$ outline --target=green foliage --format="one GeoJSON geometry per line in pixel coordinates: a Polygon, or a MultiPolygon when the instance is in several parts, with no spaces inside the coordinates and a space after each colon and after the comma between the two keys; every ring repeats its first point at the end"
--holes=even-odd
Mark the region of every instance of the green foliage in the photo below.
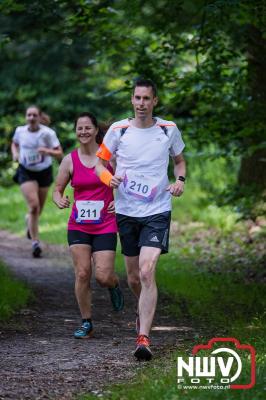
{"type": "MultiPolygon", "coordinates": [[[[231,231],[234,227],[236,220],[241,216],[241,212],[237,208],[238,202],[233,206],[224,197],[227,186],[235,187],[236,183],[236,172],[239,166],[239,161],[238,157],[223,157],[215,144],[207,146],[199,152],[191,146],[189,141],[188,146],[190,151],[186,154],[187,166],[187,178],[185,186],[185,191],[181,198],[173,198],[173,219],[178,222],[185,223],[192,221],[204,222],[206,226],[218,228],[225,233],[231,231]]],[[[172,170],[172,164],[169,169],[172,170]]]]}
{"type": "Polygon", "coordinates": [[[0,274],[1,278],[0,281],[0,320],[4,320],[8,318],[16,311],[27,303],[31,295],[31,291],[24,284],[13,278],[5,265],[0,261],[0,274]]]}
{"type": "Polygon", "coordinates": [[[227,187],[221,194],[221,198],[217,201],[218,205],[222,206],[230,204],[232,207],[233,205],[235,209],[244,219],[250,219],[255,221],[258,216],[266,216],[266,195],[265,191],[261,191],[261,188],[257,185],[252,182],[249,186],[243,185],[227,187]]]}
{"type": "MultiPolygon", "coordinates": [[[[0,166],[10,168],[9,146],[15,126],[22,123],[25,106],[35,102],[52,116],[52,125],[57,131],[65,150],[71,148],[74,142],[72,124],[77,113],[88,109],[96,114],[100,120],[109,122],[132,114],[129,93],[133,76],[142,75],[149,76],[157,82],[160,92],[160,101],[156,114],[175,120],[183,132],[185,141],[193,143],[193,148],[199,151],[213,143],[217,145],[221,155],[252,155],[258,149],[265,149],[265,95],[266,91],[265,36],[265,0],[253,2],[236,0],[194,1],[179,1],[161,0],[157,2],[133,0],[130,5],[130,14],[126,0],[82,1],[46,0],[42,2],[25,0],[3,0],[0,5],[0,51],[1,72],[0,111],[1,117],[0,166]]],[[[258,176],[258,183],[265,183],[265,176],[258,176]]],[[[10,183],[5,175],[1,182],[10,183]]],[[[250,198],[245,206],[251,203],[250,198]]]]}
{"type": "MultiPolygon", "coordinates": [[[[236,1],[189,2],[162,0],[157,3],[133,1],[128,15],[126,0],[114,1],[71,2],[48,0],[44,2],[21,0],[18,7],[17,1],[3,0],[1,6],[2,54],[1,58],[3,94],[0,110],[4,116],[23,111],[27,102],[37,102],[51,113],[57,121],[71,121],[76,113],[88,106],[104,118],[116,118],[122,113],[130,109],[127,92],[121,93],[132,77],[141,74],[151,76],[157,82],[161,92],[162,104],[158,110],[180,119],[179,124],[186,127],[198,142],[206,143],[214,139],[223,147],[238,150],[244,125],[248,120],[246,115],[248,82],[247,83],[248,63],[245,44],[248,24],[252,24],[258,29],[264,29],[263,0],[255,3],[236,1]]],[[[251,133],[246,131],[245,136],[251,133]]]]}

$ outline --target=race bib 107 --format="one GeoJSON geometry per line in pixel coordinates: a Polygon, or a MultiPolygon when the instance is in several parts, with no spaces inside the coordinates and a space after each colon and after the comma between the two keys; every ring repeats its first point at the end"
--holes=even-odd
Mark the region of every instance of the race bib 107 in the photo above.
{"type": "Polygon", "coordinates": [[[104,201],[93,201],[81,200],[77,200],[75,204],[76,204],[76,217],[75,219],[77,223],[98,223],[102,222],[102,211],[104,207],[104,201]]]}
{"type": "Polygon", "coordinates": [[[149,202],[153,201],[158,189],[157,184],[159,180],[153,177],[147,177],[144,173],[126,172],[123,183],[124,184],[125,192],[130,195],[140,200],[145,202],[149,202]]]}

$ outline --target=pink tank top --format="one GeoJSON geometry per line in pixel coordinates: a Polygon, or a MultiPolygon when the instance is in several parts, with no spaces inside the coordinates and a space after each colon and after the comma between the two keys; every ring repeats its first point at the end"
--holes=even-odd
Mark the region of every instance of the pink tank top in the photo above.
{"type": "MultiPolygon", "coordinates": [[[[101,182],[95,172],[95,167],[91,168],[85,166],[81,163],[77,149],[70,153],[71,154],[73,165],[73,173],[71,181],[71,185],[74,190],[74,201],[71,214],[68,223],[68,230],[77,230],[91,234],[117,233],[117,228],[115,215],[107,212],[108,205],[113,199],[113,190],[101,182]]],[[[112,166],[108,165],[108,170],[113,173],[112,166]]]]}

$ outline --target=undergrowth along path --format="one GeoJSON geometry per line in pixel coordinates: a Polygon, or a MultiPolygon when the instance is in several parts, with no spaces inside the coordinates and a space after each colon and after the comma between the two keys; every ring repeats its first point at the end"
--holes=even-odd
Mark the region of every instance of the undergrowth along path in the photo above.
{"type": "MultiPolygon", "coordinates": [[[[125,308],[121,314],[112,311],[108,291],[101,288],[93,281],[93,318],[95,329],[95,337],[88,340],[75,340],[72,333],[80,325],[80,318],[74,295],[74,276],[72,264],[67,246],[44,245],[44,257],[40,259],[31,258],[30,241],[5,231],[0,231],[0,256],[18,278],[26,282],[31,288],[34,294],[34,298],[26,309],[23,309],[8,322],[0,322],[0,367],[1,371],[0,400],[44,399],[63,400],[73,399],[77,394],[99,391],[108,384],[131,379],[139,368],[145,368],[145,363],[136,362],[132,354],[135,344],[135,302],[133,296],[127,286],[126,281],[122,279],[121,285],[125,296],[125,308]]],[[[195,333],[186,321],[178,321],[167,313],[168,300],[159,294],[158,308],[152,333],[152,341],[155,358],[166,354],[173,349],[183,346],[184,341],[191,339],[195,333]]]]}

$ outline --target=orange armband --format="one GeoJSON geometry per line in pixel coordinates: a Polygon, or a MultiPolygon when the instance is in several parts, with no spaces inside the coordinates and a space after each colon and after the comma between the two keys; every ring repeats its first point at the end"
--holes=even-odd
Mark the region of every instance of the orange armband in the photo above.
{"type": "Polygon", "coordinates": [[[101,181],[102,182],[106,185],[110,187],[110,183],[113,177],[113,175],[106,169],[102,171],[99,177],[99,178],[101,181]]]}

